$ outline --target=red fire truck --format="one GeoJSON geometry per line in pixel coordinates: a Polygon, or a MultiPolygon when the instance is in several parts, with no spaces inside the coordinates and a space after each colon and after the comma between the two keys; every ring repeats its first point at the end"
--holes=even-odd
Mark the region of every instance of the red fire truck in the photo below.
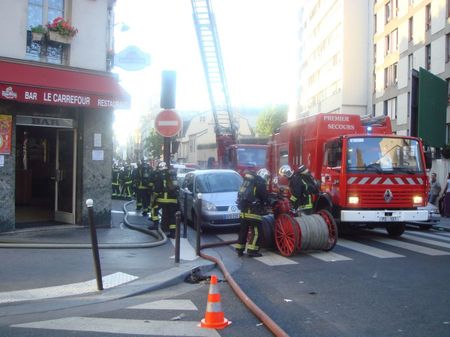
{"type": "Polygon", "coordinates": [[[404,232],[406,222],[428,221],[428,211],[418,209],[426,204],[429,185],[425,169],[431,166],[431,159],[425,156],[421,139],[407,136],[400,136],[393,134],[389,117],[373,118],[365,118],[358,115],[334,114],[318,114],[290,122],[284,123],[269,142],[268,165],[271,175],[271,190],[276,191],[282,186],[287,187],[286,178],[279,176],[278,171],[282,165],[289,164],[294,170],[304,163],[316,179],[320,180],[322,193],[315,201],[315,210],[326,209],[332,213],[342,230],[352,226],[384,226],[390,235],[399,236],[404,232]]]}

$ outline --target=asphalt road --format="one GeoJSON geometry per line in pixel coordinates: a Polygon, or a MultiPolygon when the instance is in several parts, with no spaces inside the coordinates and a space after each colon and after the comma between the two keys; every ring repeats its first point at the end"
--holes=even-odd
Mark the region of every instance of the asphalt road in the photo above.
{"type": "MultiPolygon", "coordinates": [[[[421,231],[409,229],[400,239],[392,239],[381,230],[359,231],[349,236],[340,238],[336,247],[329,253],[309,252],[286,258],[265,250],[262,258],[253,259],[246,257],[238,258],[230,247],[222,247],[211,250],[223,260],[248,296],[291,336],[401,336],[416,337],[427,336],[442,337],[450,335],[450,242],[450,232],[421,231]]],[[[267,336],[271,335],[237,298],[226,284],[221,282],[219,286],[224,315],[234,323],[223,330],[196,330],[196,324],[204,317],[209,286],[205,283],[193,284],[183,283],[169,289],[125,299],[67,309],[0,318],[0,336],[90,336],[97,337],[135,335],[160,336],[267,336]],[[143,307],[132,308],[140,303],[143,307]]],[[[206,241],[220,238],[229,240],[233,233],[208,232],[202,237],[206,241]]]]}

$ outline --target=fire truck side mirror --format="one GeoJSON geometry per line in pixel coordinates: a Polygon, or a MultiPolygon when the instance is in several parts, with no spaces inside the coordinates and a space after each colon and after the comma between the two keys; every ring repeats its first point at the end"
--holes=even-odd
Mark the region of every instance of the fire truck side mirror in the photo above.
{"type": "Polygon", "coordinates": [[[427,169],[431,169],[432,165],[432,153],[430,151],[426,151],[425,153],[424,151],[425,159],[425,164],[427,169]]]}

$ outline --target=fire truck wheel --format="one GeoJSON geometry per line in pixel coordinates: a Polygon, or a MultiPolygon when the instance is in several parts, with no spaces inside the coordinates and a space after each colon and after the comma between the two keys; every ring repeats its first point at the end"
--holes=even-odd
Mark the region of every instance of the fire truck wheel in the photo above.
{"type": "Polygon", "coordinates": [[[402,235],[405,230],[405,224],[401,223],[390,223],[386,224],[386,229],[389,235],[392,236],[397,237],[402,235]]]}

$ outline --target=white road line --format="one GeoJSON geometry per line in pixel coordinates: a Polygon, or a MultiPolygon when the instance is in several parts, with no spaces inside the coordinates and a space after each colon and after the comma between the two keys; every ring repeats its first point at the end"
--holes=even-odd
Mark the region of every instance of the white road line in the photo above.
{"type": "MultiPolygon", "coordinates": [[[[187,238],[180,238],[180,259],[183,260],[192,261],[197,259],[198,257],[194,248],[192,247],[187,238]]],[[[175,239],[171,239],[171,243],[175,248],[175,239]]],[[[174,260],[174,255],[170,257],[174,260]]]]}
{"type": "Polygon", "coordinates": [[[221,239],[223,241],[228,241],[237,240],[238,238],[238,234],[236,233],[231,233],[227,234],[221,234],[216,236],[221,239]]]}
{"type": "Polygon", "coordinates": [[[333,252],[315,252],[313,253],[308,253],[306,254],[310,256],[326,262],[348,261],[353,259],[333,252]]]}
{"type": "MultiPolygon", "coordinates": [[[[434,239],[438,239],[444,241],[450,242],[450,238],[449,237],[440,235],[442,233],[436,234],[438,233],[434,234],[422,232],[418,232],[414,231],[415,232],[408,231],[408,234],[415,236],[419,236],[426,237],[434,239]]],[[[402,237],[404,235],[403,233],[402,237]]]]}
{"type": "MultiPolygon", "coordinates": [[[[91,292],[97,292],[97,283],[95,278],[94,280],[57,286],[32,289],[4,292],[0,292],[0,303],[7,303],[23,301],[37,300],[60,297],[78,295],[91,292]]],[[[104,290],[105,289],[111,288],[137,279],[139,277],[120,272],[118,272],[104,277],[102,278],[104,290]]]]}
{"type": "Polygon", "coordinates": [[[193,302],[189,300],[177,299],[171,300],[162,300],[150,302],[128,307],[128,309],[147,309],[168,310],[193,310],[197,311],[198,309],[193,302]]]}
{"type": "Polygon", "coordinates": [[[68,318],[26,323],[13,325],[10,327],[17,328],[30,328],[55,330],[74,331],[95,332],[136,335],[163,336],[178,336],[211,337],[220,337],[216,330],[212,329],[206,329],[198,327],[198,322],[190,321],[166,321],[122,319],[84,317],[68,317],[68,318]]]}
{"type": "Polygon", "coordinates": [[[340,238],[337,243],[339,246],[360,252],[364,254],[380,258],[395,258],[404,257],[404,255],[397,254],[392,252],[373,247],[367,245],[352,241],[340,238]]]}
{"type": "Polygon", "coordinates": [[[450,253],[448,252],[443,251],[435,249],[425,247],[409,243],[403,241],[390,239],[386,238],[372,238],[370,239],[384,244],[385,244],[401,248],[412,251],[418,253],[420,253],[432,256],[449,255],[450,255],[450,253]]]}
{"type": "Polygon", "coordinates": [[[427,239],[425,238],[417,237],[413,235],[405,234],[404,234],[400,237],[405,238],[419,242],[436,246],[450,249],[450,243],[446,243],[434,240],[427,239]]]}
{"type": "Polygon", "coordinates": [[[298,263],[294,261],[275,253],[267,251],[265,251],[262,257],[259,257],[253,258],[267,265],[272,266],[290,265],[294,264],[298,264],[298,263]]]}

